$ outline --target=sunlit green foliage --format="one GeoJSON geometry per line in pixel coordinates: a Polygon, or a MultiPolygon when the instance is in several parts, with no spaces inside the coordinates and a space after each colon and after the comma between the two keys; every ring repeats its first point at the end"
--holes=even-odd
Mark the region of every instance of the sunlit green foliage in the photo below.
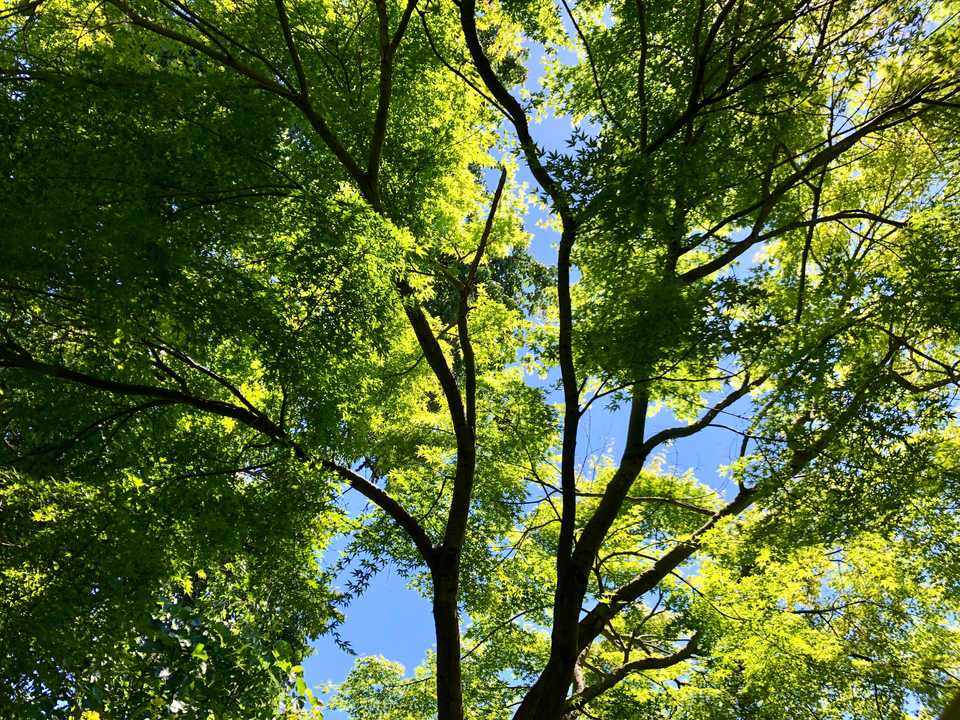
{"type": "Polygon", "coordinates": [[[7,5],[0,15],[0,645],[0,716],[15,718],[321,719],[324,709],[300,664],[317,636],[348,644],[338,625],[377,568],[390,564],[433,604],[437,646],[410,672],[386,658],[361,658],[329,703],[357,720],[765,719],[934,718],[960,686],[960,434],[956,417],[960,364],[960,74],[960,6],[953,2],[681,2],[353,0],[38,0],[7,5]],[[590,418],[630,408],[629,430],[615,457],[589,438],[590,418]],[[720,441],[738,446],[726,467],[688,470],[687,443],[720,441]],[[543,206],[557,251],[530,245],[531,217],[543,206]],[[567,141],[547,137],[533,120],[554,115],[575,123],[567,141]]]}

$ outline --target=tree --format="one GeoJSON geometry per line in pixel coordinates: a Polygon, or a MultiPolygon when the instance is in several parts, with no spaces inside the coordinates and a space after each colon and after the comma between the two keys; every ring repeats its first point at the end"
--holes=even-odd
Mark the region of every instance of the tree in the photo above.
{"type": "Polygon", "coordinates": [[[0,707],[11,717],[269,717],[299,715],[309,695],[299,664],[314,636],[336,630],[345,600],[317,556],[335,534],[349,534],[359,593],[372,569],[390,562],[432,601],[437,647],[409,683],[390,662],[362,658],[334,701],[356,718],[847,718],[932,717],[948,703],[960,674],[960,517],[958,217],[960,7],[951,2],[608,2],[376,0],[35,0],[7,6],[1,43],[4,241],[0,247],[0,409],[3,425],[0,497],[0,707]],[[740,439],[740,456],[725,469],[729,493],[666,463],[664,449],[718,431],[740,439]],[[608,408],[630,414],[618,459],[585,450],[584,416],[608,408]],[[530,203],[543,203],[558,234],[554,266],[532,257],[522,223],[530,203]],[[533,119],[550,111],[576,121],[565,151],[545,149],[533,119]],[[524,89],[533,47],[545,54],[542,89],[524,89]],[[350,517],[339,498],[346,491],[365,497],[370,511],[350,517]],[[534,178],[533,198],[517,177],[522,167],[534,178]]]}

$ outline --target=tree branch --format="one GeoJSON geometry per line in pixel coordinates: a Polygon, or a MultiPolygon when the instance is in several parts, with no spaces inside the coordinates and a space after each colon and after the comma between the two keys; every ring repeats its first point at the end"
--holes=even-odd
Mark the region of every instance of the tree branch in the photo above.
{"type": "Polygon", "coordinates": [[[256,86],[291,102],[299,108],[323,141],[357,184],[361,192],[375,209],[379,209],[379,204],[371,191],[365,173],[356,162],[322,116],[317,112],[306,98],[260,72],[220,49],[214,48],[189,36],[166,27],[141,15],[131,7],[128,0],[107,0],[121,11],[134,25],[193,49],[254,82],[256,86]]]}
{"type": "MultiPolygon", "coordinates": [[[[627,495],[624,499],[628,502],[644,503],[665,504],[684,509],[703,515],[712,516],[714,511],[693,504],[679,499],[669,497],[657,496],[637,496],[627,495]]],[[[596,493],[578,492],[578,497],[603,497],[603,493],[596,493]]]]}
{"type": "MultiPolygon", "coordinates": [[[[803,165],[785,178],[759,200],[749,206],[731,214],[717,223],[700,238],[700,242],[714,236],[722,228],[759,210],[759,214],[749,235],[715,258],[680,275],[680,279],[686,283],[695,282],[723,268],[760,241],[763,222],[777,202],[798,184],[806,180],[813,171],[823,168],[847,151],[868,135],[889,129],[923,113],[924,108],[909,112],[915,106],[924,104],[924,93],[934,89],[941,89],[937,83],[928,82],[909,96],[885,109],[836,142],[815,154],[803,165]]],[[[956,83],[948,83],[942,88],[952,88],[947,97],[957,93],[956,83]]]]}
{"type": "Polygon", "coordinates": [[[560,1],[584,49],[600,105],[612,125],[630,142],[637,144],[637,140],[623,127],[609,107],[599,77],[594,57],[587,39],[571,9],[567,0],[560,1]]]}
{"type": "Polygon", "coordinates": [[[618,684],[629,675],[633,673],[668,668],[680,663],[692,657],[698,649],[699,635],[695,633],[684,647],[671,655],[657,657],[653,656],[639,659],[625,663],[608,674],[600,680],[570,697],[567,701],[567,711],[579,710],[592,701],[618,684]]]}
{"type": "Polygon", "coordinates": [[[741,490],[733,500],[714,514],[684,542],[680,543],[660,558],[649,568],[625,585],[616,590],[608,600],[599,603],[580,621],[578,631],[578,641],[581,649],[589,645],[601,632],[606,623],[624,607],[654,588],[668,575],[694,553],[699,546],[698,540],[724,518],[736,515],[751,505],[755,499],[755,490],[746,488],[741,490]]]}
{"type": "Polygon", "coordinates": [[[509,119],[509,113],[494,99],[481,90],[476,84],[460,71],[452,66],[441,54],[429,30],[424,11],[417,10],[426,37],[430,46],[432,52],[445,68],[457,77],[484,99],[488,103],[509,119]]]}
{"type": "MultiPolygon", "coordinates": [[[[576,628],[582,594],[586,586],[586,573],[573,566],[571,560],[576,522],[576,444],[580,413],[579,404],[580,388],[577,382],[572,343],[573,324],[570,288],[571,258],[578,225],[570,199],[561,184],[555,180],[540,159],[540,153],[531,135],[525,112],[519,103],[507,90],[494,71],[479,39],[476,24],[476,0],[459,0],[460,22],[466,44],[476,70],[490,93],[506,112],[516,131],[522,151],[533,176],[550,199],[561,221],[562,229],[558,252],[558,278],[557,282],[559,331],[558,348],[565,409],[562,440],[561,483],[563,502],[556,564],[557,586],[554,596],[554,625],[551,635],[551,656],[542,678],[559,672],[567,681],[577,658],[576,640],[568,631],[576,628]]],[[[524,705],[539,704],[539,690],[534,688],[524,701],[524,705]]],[[[562,707],[563,698],[543,698],[549,706],[562,707]]]]}
{"type": "Polygon", "coordinates": [[[328,460],[320,460],[321,466],[325,469],[333,472],[349,483],[351,487],[369,499],[395,520],[400,527],[404,529],[428,565],[433,562],[435,551],[433,544],[420,523],[411,515],[390,495],[351,469],[328,460]]]}
{"type": "MultiPolygon", "coordinates": [[[[651,590],[692,555],[699,547],[699,539],[722,519],[742,512],[756,500],[757,491],[753,488],[741,487],[740,492],[730,503],[715,513],[685,541],[681,542],[661,557],[649,568],[613,593],[608,600],[599,603],[580,621],[578,635],[581,649],[592,642],[600,633],[605,624],[623,608],[651,590]]],[[[786,476],[793,477],[825,450],[827,446],[850,421],[860,412],[869,390],[882,376],[882,371],[892,354],[888,351],[887,355],[878,363],[876,374],[860,386],[854,394],[849,404],[830,426],[821,432],[815,441],[805,447],[794,450],[786,467],[786,476]]],[[[650,443],[660,435],[670,440],[687,428],[673,428],[661,432],[651,438],[650,443]]],[[[729,396],[710,411],[719,411],[721,405],[728,404],[729,396]]]]}
{"type": "Polygon", "coordinates": [[[278,426],[261,413],[223,401],[204,398],[179,390],[142,384],[113,381],[73,370],[64,366],[40,362],[34,359],[28,353],[0,346],[0,368],[13,368],[25,370],[40,375],[60,379],[118,395],[150,397],[172,403],[187,405],[209,413],[234,419],[293,449],[299,459],[306,459],[306,453],[289,439],[278,426]]]}
{"type": "Polygon", "coordinates": [[[275,0],[279,22],[285,42],[296,72],[300,96],[305,102],[309,102],[309,88],[303,64],[297,47],[293,37],[284,0],[275,0]]]}
{"type": "MultiPolygon", "coordinates": [[[[0,349],[0,368],[20,369],[40,375],[59,379],[117,395],[148,397],[155,398],[157,402],[139,406],[135,409],[161,404],[183,404],[211,414],[234,419],[291,449],[299,461],[309,460],[307,452],[261,412],[222,401],[199,397],[182,391],[169,388],[108,380],[57,365],[36,361],[21,349],[4,344],[0,349]]],[[[321,459],[318,463],[325,469],[336,473],[349,482],[351,486],[379,506],[406,531],[426,562],[432,562],[434,555],[432,545],[422,527],[399,503],[385,492],[354,472],[326,459],[321,459]]]]}
{"type": "Polygon", "coordinates": [[[501,198],[504,188],[507,174],[505,166],[501,171],[498,183],[491,204],[477,250],[469,268],[466,281],[464,285],[469,292],[473,285],[475,277],[491,234],[494,220],[501,198]]]}
{"type": "Polygon", "coordinates": [[[396,284],[404,301],[404,310],[426,359],[441,386],[452,422],[456,439],[457,455],[452,502],[443,539],[443,547],[450,551],[460,551],[465,536],[476,459],[475,434],[468,421],[463,399],[459,388],[441,347],[431,328],[427,318],[413,296],[413,290],[406,281],[402,280],[396,284]]]}
{"type": "Polygon", "coordinates": [[[474,287],[477,272],[491,234],[493,223],[506,181],[506,168],[502,168],[500,176],[475,255],[468,268],[466,280],[460,286],[457,323],[458,332],[464,367],[464,392],[466,404],[466,422],[475,437],[476,431],[476,391],[477,379],[476,360],[470,336],[468,323],[469,303],[474,287]]]}
{"type": "Polygon", "coordinates": [[[541,162],[538,149],[532,137],[524,110],[519,103],[504,86],[494,71],[479,39],[476,24],[476,0],[462,0],[459,4],[460,19],[465,41],[476,69],[488,90],[507,114],[515,128],[525,157],[536,180],[551,199],[566,228],[572,226],[574,218],[571,205],[566,194],[541,162]]]}
{"type": "Polygon", "coordinates": [[[723,411],[745,395],[763,380],[750,381],[748,377],[740,388],[730,393],[718,403],[705,412],[697,421],[687,426],[664,429],[644,441],[642,437],[646,410],[646,402],[639,402],[640,398],[635,398],[632,407],[626,447],[619,466],[604,491],[600,503],[581,533],[574,555],[575,561],[579,566],[588,567],[596,556],[629,491],[650,452],[664,442],[693,435],[709,425],[723,411]]]}
{"type": "Polygon", "coordinates": [[[391,37],[389,29],[389,17],[386,0],[374,0],[376,6],[378,23],[378,42],[380,59],[378,101],[366,172],[371,192],[378,205],[380,204],[379,174],[386,137],[393,83],[393,65],[394,57],[414,11],[418,0],[408,0],[397,29],[391,37]]]}

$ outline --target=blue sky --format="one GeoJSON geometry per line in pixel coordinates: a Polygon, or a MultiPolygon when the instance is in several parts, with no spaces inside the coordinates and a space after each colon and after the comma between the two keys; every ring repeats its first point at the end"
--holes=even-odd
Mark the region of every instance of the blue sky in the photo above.
{"type": "MultiPolygon", "coordinates": [[[[346,618],[340,630],[342,636],[350,642],[358,657],[381,656],[403,664],[409,673],[421,662],[426,651],[434,646],[433,625],[429,602],[414,591],[390,568],[386,568],[373,578],[365,594],[353,601],[345,610],[346,618]]],[[[682,473],[692,468],[698,478],[716,488],[728,498],[732,496],[728,482],[717,474],[718,468],[731,462],[739,453],[740,438],[731,432],[716,428],[710,428],[660,451],[668,467],[682,473]]],[[[627,416],[626,408],[613,413],[598,402],[587,414],[581,426],[580,461],[589,453],[612,455],[615,459],[622,448],[627,416]]],[[[305,680],[311,688],[342,682],[357,659],[339,648],[332,637],[326,636],[315,641],[313,655],[304,662],[305,680]]],[[[532,234],[531,251],[541,261],[555,264],[557,234],[538,225],[547,216],[541,211],[532,208],[525,221],[526,230],[532,234]]],[[[570,119],[562,117],[549,117],[531,126],[536,140],[544,148],[562,150],[571,129],[570,119]]],[[[648,434],[678,423],[667,410],[648,420],[648,434]]],[[[531,79],[527,85],[532,89],[538,85],[542,55],[532,53],[529,63],[531,79]]],[[[517,179],[527,183],[532,191],[536,185],[528,170],[522,165],[517,179]]],[[[327,710],[324,716],[330,720],[345,720],[348,716],[344,713],[327,710]]],[[[746,403],[742,401],[730,409],[735,412],[746,403]]],[[[358,508],[362,507],[362,502],[354,497],[358,508]]],[[[335,553],[339,545],[330,550],[335,553]]]]}

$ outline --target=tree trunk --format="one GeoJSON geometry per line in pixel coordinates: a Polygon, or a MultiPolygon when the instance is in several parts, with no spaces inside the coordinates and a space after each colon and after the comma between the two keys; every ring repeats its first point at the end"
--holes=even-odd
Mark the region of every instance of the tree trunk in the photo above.
{"type": "Polygon", "coordinates": [[[573,677],[573,670],[562,667],[559,662],[555,663],[549,662],[536,682],[524,698],[513,717],[513,720],[563,720],[565,715],[567,692],[573,677]]]}
{"type": "MultiPolygon", "coordinates": [[[[588,646],[580,655],[574,667],[572,686],[572,695],[575,696],[583,691],[586,686],[582,665],[583,660],[591,648],[588,646]]],[[[562,716],[563,720],[577,720],[580,716],[580,712],[575,709],[568,711],[562,716]]]]}
{"type": "Polygon", "coordinates": [[[587,584],[587,574],[568,560],[564,572],[559,574],[554,606],[554,620],[551,641],[551,654],[547,664],[537,681],[524,698],[514,715],[514,720],[562,720],[565,714],[568,690],[574,678],[574,673],[580,652],[578,640],[578,628],[580,611],[587,584]]]}
{"type": "Polygon", "coordinates": [[[458,577],[456,558],[445,559],[436,561],[432,572],[433,588],[433,612],[437,645],[436,672],[436,680],[438,720],[463,720],[463,697],[460,658],[461,649],[458,607],[457,603],[458,577]]]}

